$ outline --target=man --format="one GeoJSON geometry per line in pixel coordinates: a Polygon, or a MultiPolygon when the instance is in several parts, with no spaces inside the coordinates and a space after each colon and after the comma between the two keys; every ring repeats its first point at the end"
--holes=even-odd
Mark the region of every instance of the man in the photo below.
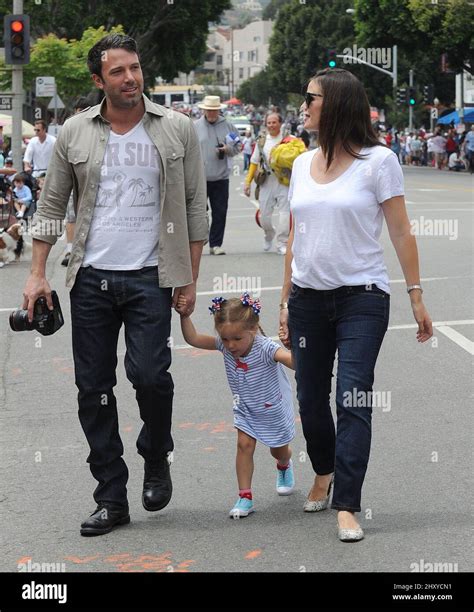
{"type": "Polygon", "coordinates": [[[448,162],[448,170],[453,170],[457,172],[461,171],[466,169],[466,165],[463,160],[461,156],[459,151],[454,151],[449,155],[448,162]]]}
{"type": "Polygon", "coordinates": [[[418,134],[415,134],[412,139],[410,143],[411,157],[412,162],[415,166],[419,166],[421,164],[422,142],[418,134]]]}
{"type": "Polygon", "coordinates": [[[41,119],[34,122],[34,129],[36,136],[31,139],[26,149],[24,157],[24,170],[32,175],[36,178],[47,171],[48,167],[53,151],[56,140],[56,138],[47,133],[47,123],[41,119]]]}
{"type": "Polygon", "coordinates": [[[272,247],[273,240],[276,236],[277,252],[282,255],[286,255],[286,249],[290,228],[289,222],[290,218],[288,196],[289,188],[279,182],[270,167],[270,156],[272,149],[280,143],[284,137],[283,123],[281,115],[273,112],[267,115],[265,123],[266,133],[261,133],[255,147],[251,158],[249,171],[245,180],[244,194],[249,197],[251,192],[251,183],[258,166],[262,162],[263,168],[267,174],[265,182],[261,185],[259,193],[260,223],[265,233],[264,244],[264,251],[268,252],[272,247]],[[272,221],[273,211],[279,215],[276,229],[272,221]]]}
{"type": "Polygon", "coordinates": [[[467,158],[469,166],[469,170],[471,174],[474,172],[474,125],[471,126],[471,131],[467,133],[463,144],[466,158],[467,158]]]}
{"type": "Polygon", "coordinates": [[[68,119],[60,132],[41,196],[33,230],[33,255],[31,272],[24,290],[24,306],[32,319],[33,305],[40,295],[46,296],[48,305],[52,307],[50,286],[45,277],[47,255],[58,236],[50,230],[64,219],[70,191],[73,187],[77,206],[77,223],[72,252],[66,275],[66,284],[71,290],[72,341],[80,420],[91,450],[88,460],[93,475],[99,483],[94,492],[97,509],[81,524],[81,536],[101,535],[130,521],[127,496],[128,469],[122,457],[123,446],[120,438],[115,395],[118,334],[123,321],[127,351],[125,357],[126,374],[135,389],[143,425],[137,441],[138,452],[146,460],[142,502],[147,511],[161,510],[169,503],[172,492],[168,455],[173,449],[171,430],[173,382],[168,370],[171,362],[170,337],[171,308],[181,295],[185,298],[187,313],[194,309],[200,258],[208,234],[204,175],[199,144],[191,120],[184,115],[152,103],[143,94],[144,83],[136,43],[131,37],[112,33],[100,40],[88,52],[88,65],[94,84],[106,94],[102,103],[68,119]]]}
{"type": "Polygon", "coordinates": [[[225,251],[221,248],[223,243],[229,195],[229,178],[231,166],[229,160],[240,152],[241,148],[238,131],[232,123],[220,115],[222,107],[219,96],[206,96],[203,102],[197,106],[204,111],[204,115],[195,123],[196,129],[200,143],[205,166],[208,196],[212,214],[212,220],[209,237],[210,255],[225,255],[225,251]]]}
{"type": "MultiPolygon", "coordinates": [[[[68,203],[65,220],[66,224],[66,237],[67,241],[66,250],[63,260],[61,262],[61,266],[68,266],[69,261],[72,250],[72,244],[74,236],[76,218],[73,194],[71,193],[68,203]]],[[[86,97],[79,97],[74,104],[74,115],[90,107],[90,105],[86,97]]]]}
{"type": "Polygon", "coordinates": [[[406,161],[405,160],[406,165],[410,166],[412,162],[412,158],[411,143],[413,139],[414,134],[413,132],[409,132],[409,133],[406,137],[405,143],[405,147],[406,161]]]}

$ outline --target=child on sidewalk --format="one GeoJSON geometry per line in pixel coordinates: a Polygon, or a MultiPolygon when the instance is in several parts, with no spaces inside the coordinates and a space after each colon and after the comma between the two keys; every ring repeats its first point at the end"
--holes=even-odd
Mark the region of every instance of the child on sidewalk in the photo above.
{"type": "MultiPolygon", "coordinates": [[[[181,328],[186,342],[195,347],[210,350],[220,350],[223,354],[227,377],[233,396],[234,425],[238,432],[236,465],[239,490],[239,496],[229,515],[233,518],[247,517],[254,510],[251,487],[251,481],[254,467],[253,458],[257,440],[269,447],[272,455],[277,461],[277,476],[276,489],[279,495],[290,495],[293,491],[295,483],[289,443],[295,435],[292,389],[282,364],[293,369],[291,353],[264,335],[259,325],[260,303],[244,293],[241,298],[225,299],[221,297],[212,299],[213,304],[209,309],[213,315],[217,337],[198,333],[190,318],[181,314],[181,328]]],[[[176,308],[179,313],[187,301],[182,296],[179,300],[176,308]]]]}

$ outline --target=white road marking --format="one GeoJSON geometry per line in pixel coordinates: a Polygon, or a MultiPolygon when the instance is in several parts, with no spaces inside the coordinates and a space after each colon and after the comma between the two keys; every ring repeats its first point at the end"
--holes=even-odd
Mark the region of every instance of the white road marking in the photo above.
{"type": "MultiPolygon", "coordinates": [[[[428,212],[426,211],[435,212],[468,212],[473,213],[474,211],[472,208],[457,208],[459,209],[453,208],[428,208],[426,209],[418,209],[417,208],[416,213],[421,212],[428,212]]],[[[411,212],[415,213],[415,210],[411,212]]]]}
{"type": "MultiPolygon", "coordinates": [[[[428,282],[442,280],[447,280],[465,278],[471,278],[464,276],[456,276],[452,277],[432,277],[422,278],[420,282],[428,282]]],[[[246,288],[247,291],[277,291],[281,290],[282,286],[271,286],[269,287],[264,287],[246,288]]],[[[215,295],[216,290],[212,290],[210,291],[203,291],[197,292],[197,296],[215,295]]],[[[9,313],[18,308],[18,306],[14,307],[6,308],[0,308],[0,312],[7,312],[9,313]]],[[[406,282],[405,279],[393,279],[389,281],[391,284],[404,283],[406,282]]],[[[226,291],[223,293],[232,294],[237,294],[241,293],[240,289],[235,291],[226,291]]],[[[239,276],[239,278],[247,278],[245,277],[239,276]]]]}
{"type": "MultiPolygon", "coordinates": [[[[438,322],[434,322],[433,327],[442,332],[455,342],[472,354],[474,354],[474,343],[469,340],[446,325],[461,325],[474,324],[474,320],[460,320],[462,321],[438,322]],[[447,334],[445,330],[449,330],[447,334]]],[[[388,331],[404,329],[417,329],[419,325],[415,324],[410,324],[390,326],[388,327],[388,331]]],[[[172,349],[191,349],[196,348],[184,343],[183,345],[175,345],[172,349]]],[[[278,336],[271,337],[271,340],[278,341],[278,336]]]]}
{"type": "MultiPolygon", "coordinates": [[[[471,278],[464,276],[457,276],[453,277],[432,277],[422,278],[420,282],[428,282],[442,280],[446,280],[464,278],[471,278]]],[[[281,290],[282,286],[271,286],[267,287],[260,287],[246,288],[246,290],[251,291],[277,291],[281,290]]],[[[210,291],[203,291],[197,292],[197,296],[214,295],[216,291],[212,290],[210,291]]],[[[391,284],[406,283],[405,279],[394,279],[389,281],[391,284]]],[[[242,292],[239,289],[234,291],[226,291],[223,293],[234,294],[238,294],[242,292]]],[[[238,278],[246,278],[248,277],[239,274],[238,278]]]]}
{"type": "Polygon", "coordinates": [[[448,326],[442,325],[437,327],[437,330],[441,332],[451,340],[464,349],[473,356],[474,354],[474,342],[473,342],[457,331],[448,326]]]}

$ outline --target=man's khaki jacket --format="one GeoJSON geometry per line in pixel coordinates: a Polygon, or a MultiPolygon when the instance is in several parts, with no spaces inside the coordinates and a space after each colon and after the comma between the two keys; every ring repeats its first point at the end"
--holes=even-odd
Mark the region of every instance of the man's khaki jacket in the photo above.
{"type": "MultiPolygon", "coordinates": [[[[160,154],[160,225],[158,263],[159,287],[180,287],[193,283],[189,242],[200,241],[208,242],[208,222],[206,210],[206,185],[200,147],[192,120],[183,114],[153,103],[143,95],[145,109],[142,125],[160,154]]],[[[49,166],[32,227],[32,237],[54,245],[61,234],[68,201],[72,189],[74,198],[76,214],[76,225],[73,246],[66,277],[66,286],[72,288],[78,271],[84,258],[85,244],[90,228],[100,182],[100,172],[110,132],[110,123],[100,114],[105,100],[101,104],[85,110],[67,120],[60,131],[49,166]]],[[[126,236],[123,249],[127,248],[126,236]]]]}

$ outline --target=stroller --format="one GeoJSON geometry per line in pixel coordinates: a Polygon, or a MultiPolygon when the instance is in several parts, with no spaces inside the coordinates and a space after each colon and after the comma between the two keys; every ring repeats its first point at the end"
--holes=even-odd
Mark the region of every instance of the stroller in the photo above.
{"type": "MultiPolygon", "coordinates": [[[[0,229],[6,230],[12,225],[18,222],[15,216],[15,210],[13,205],[12,188],[10,184],[5,179],[5,177],[0,175],[0,229]]],[[[27,231],[32,217],[36,211],[37,200],[39,191],[37,179],[27,172],[20,172],[25,184],[30,188],[32,195],[32,201],[29,207],[26,211],[22,220],[25,232],[27,231]]],[[[19,257],[23,251],[24,245],[23,237],[21,236],[14,251],[16,256],[19,257]]]]}

